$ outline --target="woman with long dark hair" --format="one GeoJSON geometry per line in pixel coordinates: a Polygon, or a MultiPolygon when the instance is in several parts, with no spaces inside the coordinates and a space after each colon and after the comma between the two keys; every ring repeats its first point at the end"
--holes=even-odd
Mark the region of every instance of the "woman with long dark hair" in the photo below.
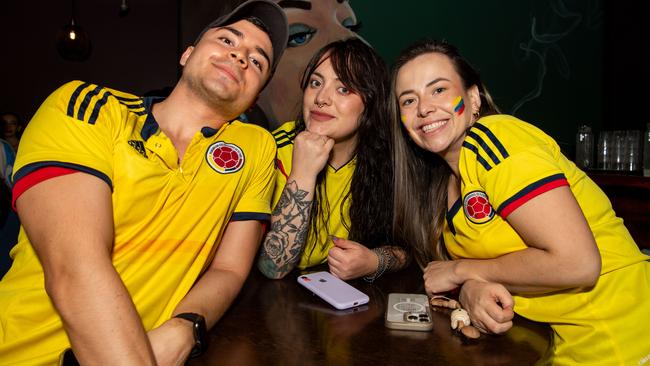
{"type": "Polygon", "coordinates": [[[331,273],[343,279],[363,277],[372,281],[383,273],[405,267],[408,257],[402,248],[391,245],[392,195],[392,176],[390,134],[386,109],[388,72],[385,63],[373,49],[361,40],[353,38],[328,44],[313,56],[304,73],[301,84],[304,93],[302,111],[296,121],[286,123],[274,132],[278,150],[275,204],[271,227],[263,243],[257,267],[269,278],[281,278],[297,266],[301,269],[328,262],[331,273]]]}
{"type": "Polygon", "coordinates": [[[393,73],[391,107],[394,118],[395,196],[395,237],[413,247],[416,259],[423,268],[425,289],[430,296],[461,287],[460,302],[469,312],[473,325],[485,332],[501,333],[511,328],[514,312],[536,321],[549,323],[554,332],[554,342],[542,364],[642,365],[650,358],[650,344],[647,340],[650,327],[650,261],[641,252],[620,219],[615,214],[607,197],[590,178],[563,155],[554,140],[536,127],[512,116],[499,114],[475,69],[448,43],[426,41],[407,48],[398,58],[393,73]]]}

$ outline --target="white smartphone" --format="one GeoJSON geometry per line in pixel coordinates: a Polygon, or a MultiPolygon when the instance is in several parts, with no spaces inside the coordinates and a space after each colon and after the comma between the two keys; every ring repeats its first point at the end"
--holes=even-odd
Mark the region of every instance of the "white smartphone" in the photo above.
{"type": "Polygon", "coordinates": [[[346,309],[365,304],[369,302],[369,297],[365,294],[347,283],[328,272],[322,271],[298,276],[297,281],[302,285],[327,302],[339,310],[346,309]]]}
{"type": "Polygon", "coordinates": [[[385,318],[385,326],[392,329],[422,331],[430,331],[433,327],[431,312],[429,305],[428,297],[422,294],[402,293],[390,293],[388,299],[385,318]]]}

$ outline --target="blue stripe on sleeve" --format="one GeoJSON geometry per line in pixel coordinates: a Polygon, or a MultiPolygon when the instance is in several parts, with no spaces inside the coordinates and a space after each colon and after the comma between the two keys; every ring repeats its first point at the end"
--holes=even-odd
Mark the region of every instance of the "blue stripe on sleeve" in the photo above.
{"type": "Polygon", "coordinates": [[[28,164],[21,168],[20,170],[16,171],[13,177],[13,181],[14,183],[18,181],[27,175],[38,170],[42,168],[51,167],[59,167],[71,169],[90,174],[99,178],[107,183],[112,190],[113,188],[111,179],[107,175],[102,172],[92,168],[85,166],[77,164],[64,162],[54,161],[43,161],[39,162],[28,164]]]}
{"type": "Polygon", "coordinates": [[[92,84],[86,83],[82,83],[84,84],[79,85],[72,94],[69,101],[67,111],[67,115],[70,117],[74,117],[74,107],[76,103],[77,98],[78,98],[82,91],[84,89],[91,85],[92,84]]]}
{"type": "Polygon", "coordinates": [[[485,126],[479,123],[475,123],[474,126],[475,127],[480,130],[484,132],[486,135],[497,148],[501,154],[504,159],[508,157],[509,155],[506,149],[505,148],[493,133],[485,126]]]}
{"type": "Polygon", "coordinates": [[[496,155],[483,139],[477,134],[471,130],[468,132],[468,136],[472,138],[478,142],[479,146],[483,149],[493,162],[495,166],[499,164],[500,162],[499,158],[496,155]]]}
{"type": "Polygon", "coordinates": [[[488,171],[492,169],[490,165],[484,158],[479,155],[479,152],[477,147],[465,141],[464,141],[462,145],[464,147],[470,150],[476,154],[477,161],[488,171]]]}
{"type": "Polygon", "coordinates": [[[99,94],[100,91],[104,88],[100,86],[96,86],[92,91],[88,92],[84,98],[84,99],[81,104],[77,114],[77,118],[81,121],[83,121],[85,116],[85,112],[93,97],[99,94]]]}
{"type": "Polygon", "coordinates": [[[248,212],[237,212],[232,215],[230,222],[231,221],[246,221],[250,220],[265,221],[270,221],[272,215],[264,213],[248,212]]]}

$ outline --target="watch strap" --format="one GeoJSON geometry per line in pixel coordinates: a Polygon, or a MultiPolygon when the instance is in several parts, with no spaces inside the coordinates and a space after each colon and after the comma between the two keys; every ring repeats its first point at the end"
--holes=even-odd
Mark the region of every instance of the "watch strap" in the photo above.
{"type": "Polygon", "coordinates": [[[204,317],[199,314],[193,313],[181,313],[174,316],[176,318],[180,318],[192,322],[193,326],[193,332],[195,344],[194,345],[188,358],[194,358],[199,356],[203,353],[207,346],[206,341],[206,325],[204,317]]]}

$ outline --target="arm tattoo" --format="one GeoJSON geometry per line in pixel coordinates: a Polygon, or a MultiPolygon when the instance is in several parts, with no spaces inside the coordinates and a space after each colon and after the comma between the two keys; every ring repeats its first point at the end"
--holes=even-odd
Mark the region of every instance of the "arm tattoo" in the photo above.
{"type": "Polygon", "coordinates": [[[294,179],[286,184],[279,200],[272,214],[271,227],[264,240],[257,263],[258,267],[268,278],[281,278],[293,269],[298,262],[301,253],[306,241],[309,228],[309,217],[312,201],[304,199],[310,192],[299,189],[294,179]]]}

